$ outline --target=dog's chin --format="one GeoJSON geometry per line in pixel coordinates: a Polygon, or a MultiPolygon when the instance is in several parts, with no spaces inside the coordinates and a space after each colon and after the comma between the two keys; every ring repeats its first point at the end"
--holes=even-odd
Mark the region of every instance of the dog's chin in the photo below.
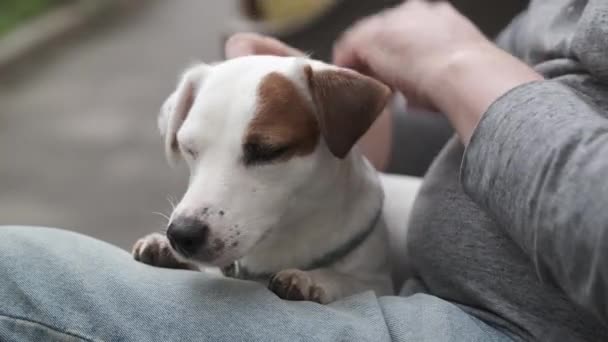
{"type": "Polygon", "coordinates": [[[197,265],[197,266],[209,268],[214,267],[222,268],[226,267],[230,265],[234,262],[243,256],[240,254],[236,254],[231,252],[213,256],[203,253],[198,253],[194,255],[188,256],[184,255],[178,251],[174,251],[174,253],[180,261],[188,263],[193,263],[197,265]]]}
{"type": "Polygon", "coordinates": [[[195,262],[198,265],[202,267],[206,267],[210,268],[212,267],[223,268],[228,266],[238,259],[239,258],[230,258],[218,257],[218,258],[211,260],[209,260],[191,259],[191,262],[195,262]]]}

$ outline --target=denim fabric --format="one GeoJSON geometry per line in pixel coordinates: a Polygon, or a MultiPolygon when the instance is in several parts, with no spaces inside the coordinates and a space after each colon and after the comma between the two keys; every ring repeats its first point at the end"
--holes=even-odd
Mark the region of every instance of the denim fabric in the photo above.
{"type": "Polygon", "coordinates": [[[418,294],[407,297],[376,297],[370,291],[325,306],[308,302],[292,302],[281,300],[263,286],[256,283],[216,277],[197,272],[156,268],[133,261],[129,253],[106,243],[71,232],[48,228],[20,227],[0,227],[0,341],[281,341],[509,341],[508,337],[494,328],[467,314],[455,305],[430,295],[418,294]]]}

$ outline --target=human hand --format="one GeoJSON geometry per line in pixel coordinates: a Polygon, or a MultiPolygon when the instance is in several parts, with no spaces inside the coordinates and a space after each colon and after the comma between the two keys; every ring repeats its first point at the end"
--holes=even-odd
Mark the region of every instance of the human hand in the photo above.
{"type": "Polygon", "coordinates": [[[480,50],[485,50],[492,45],[475,26],[448,3],[444,2],[434,3],[418,0],[410,0],[399,6],[362,20],[347,31],[336,44],[334,50],[334,62],[340,66],[352,68],[371,75],[399,90],[411,101],[433,106],[433,91],[442,80],[448,66],[461,55],[476,53],[480,50]]]}
{"type": "Polygon", "coordinates": [[[365,19],[348,30],[334,47],[334,62],[339,66],[352,68],[372,76],[397,89],[412,103],[440,111],[447,116],[464,144],[468,143],[477,124],[490,105],[510,90],[522,84],[544,78],[521,61],[495,46],[467,19],[446,2],[429,2],[421,0],[409,0],[402,5],[365,19]]]}

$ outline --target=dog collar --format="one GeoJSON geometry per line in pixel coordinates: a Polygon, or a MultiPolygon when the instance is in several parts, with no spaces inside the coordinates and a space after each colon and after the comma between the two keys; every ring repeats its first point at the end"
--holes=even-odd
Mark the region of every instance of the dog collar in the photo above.
{"type": "MultiPolygon", "coordinates": [[[[367,228],[337,248],[323,255],[306,266],[298,269],[305,271],[328,267],[347,256],[364,242],[375,229],[382,215],[382,208],[380,208],[367,228]]],[[[239,262],[239,259],[229,265],[221,269],[221,270],[225,276],[238,279],[249,280],[265,280],[270,278],[274,273],[256,272],[251,272],[239,262]]]]}

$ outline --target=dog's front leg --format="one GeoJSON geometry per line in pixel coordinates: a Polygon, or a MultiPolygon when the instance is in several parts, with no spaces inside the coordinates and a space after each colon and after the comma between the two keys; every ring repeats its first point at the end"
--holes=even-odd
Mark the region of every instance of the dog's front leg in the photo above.
{"type": "Polygon", "coordinates": [[[272,276],[269,282],[269,288],[281,298],[289,300],[305,300],[317,302],[323,304],[329,303],[335,300],[370,289],[375,290],[378,295],[392,294],[392,287],[390,277],[382,275],[383,276],[355,276],[338,272],[332,269],[319,269],[308,271],[304,271],[296,269],[288,269],[279,272],[272,276]]]}
{"type": "Polygon", "coordinates": [[[134,245],[132,250],[132,254],[135,260],[139,261],[146,264],[159,267],[177,269],[200,270],[196,265],[179,260],[174,254],[166,236],[158,233],[152,233],[138,240],[134,245]]]}

